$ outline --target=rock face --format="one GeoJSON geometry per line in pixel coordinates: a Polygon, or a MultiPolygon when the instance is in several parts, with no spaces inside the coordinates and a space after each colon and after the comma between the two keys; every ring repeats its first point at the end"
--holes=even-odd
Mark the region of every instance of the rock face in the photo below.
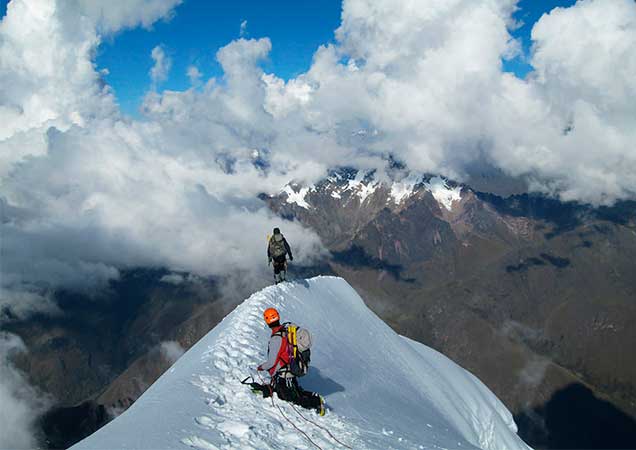
{"type": "Polygon", "coordinates": [[[346,279],[362,294],[369,306],[400,333],[438,349],[480,377],[518,416],[528,440],[538,446],[549,442],[554,432],[545,422],[544,406],[562,389],[576,382],[632,417],[636,416],[636,354],[631,350],[636,343],[636,328],[628,326],[636,319],[636,219],[636,203],[624,203],[611,208],[596,209],[525,194],[506,198],[480,193],[434,176],[411,176],[399,182],[380,182],[371,174],[342,169],[311,188],[291,185],[277,196],[261,196],[273,211],[285,218],[296,220],[315,230],[332,253],[331,268],[346,279]]]}

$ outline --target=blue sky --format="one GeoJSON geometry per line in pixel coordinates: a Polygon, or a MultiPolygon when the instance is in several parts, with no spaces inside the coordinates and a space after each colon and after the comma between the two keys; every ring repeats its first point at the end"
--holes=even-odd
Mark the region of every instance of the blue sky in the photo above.
{"type": "MultiPolygon", "coordinates": [[[[531,49],[531,31],[534,24],[540,19],[542,15],[557,7],[568,7],[575,4],[577,0],[520,0],[518,4],[519,10],[515,13],[514,18],[523,25],[517,29],[512,31],[513,36],[521,39],[525,56],[529,56],[531,49]]],[[[516,58],[515,60],[509,61],[504,61],[504,70],[514,73],[522,79],[533,68],[525,62],[525,58],[516,58]]]]}
{"type": "Polygon", "coordinates": [[[176,10],[176,15],[168,22],[158,22],[151,31],[140,29],[123,32],[101,46],[97,59],[98,68],[109,68],[110,74],[105,79],[114,88],[123,111],[133,114],[148,89],[150,82],[148,73],[153,63],[149,53],[155,46],[161,44],[174,63],[168,80],[159,87],[163,89],[185,89],[190,85],[186,72],[188,66],[195,65],[203,75],[203,79],[222,74],[215,57],[217,50],[239,37],[241,22],[247,21],[246,37],[269,37],[273,43],[269,61],[265,62],[265,69],[285,78],[293,77],[306,70],[310,65],[313,54],[319,45],[333,41],[333,31],[339,26],[341,7],[340,0],[307,1],[303,0],[278,0],[274,2],[265,2],[261,0],[234,0],[230,2],[195,0],[186,0],[176,10]]]}
{"type": "MultiPolygon", "coordinates": [[[[296,76],[309,68],[313,54],[319,45],[334,41],[333,32],[340,24],[341,0],[277,0],[269,3],[259,0],[210,1],[204,0],[186,0],[176,10],[175,16],[169,21],[160,21],[150,30],[138,29],[125,31],[107,39],[100,47],[96,61],[98,68],[105,68],[109,70],[106,80],[113,88],[123,111],[128,114],[135,115],[143,97],[150,87],[149,71],[153,63],[150,54],[154,47],[161,44],[174,63],[169,78],[158,87],[162,89],[187,89],[189,82],[186,72],[188,66],[195,65],[206,79],[222,73],[214,55],[217,50],[239,36],[241,23],[247,21],[246,37],[270,37],[273,46],[269,61],[265,62],[264,69],[286,79],[296,76]]],[[[521,0],[515,18],[524,24],[512,34],[522,39],[525,55],[529,54],[531,47],[530,33],[533,25],[542,15],[556,7],[567,7],[574,4],[576,0],[521,0]]],[[[504,69],[523,78],[531,69],[523,57],[510,61],[504,61],[504,69]]],[[[7,0],[0,0],[0,14],[4,17],[7,0]]]]}

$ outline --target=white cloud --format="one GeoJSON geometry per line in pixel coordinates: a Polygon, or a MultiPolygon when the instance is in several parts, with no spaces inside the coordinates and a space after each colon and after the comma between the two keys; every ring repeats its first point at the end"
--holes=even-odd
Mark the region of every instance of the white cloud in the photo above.
{"type": "Polygon", "coordinates": [[[17,336],[8,333],[0,332],[0,406],[0,448],[23,449],[37,448],[34,430],[37,417],[50,404],[50,399],[30,386],[21,373],[12,366],[9,359],[15,353],[27,351],[24,344],[17,336]]]}
{"type": "Polygon", "coordinates": [[[175,7],[182,3],[182,0],[117,0],[113,1],[93,0],[73,0],[67,3],[69,8],[77,9],[85,16],[95,21],[98,31],[105,33],[113,33],[126,28],[133,28],[140,25],[146,28],[151,28],[152,24],[161,19],[165,20],[171,18],[175,7]]]}
{"type": "Polygon", "coordinates": [[[169,273],[171,274],[164,275],[160,280],[160,282],[168,283],[176,286],[182,284],[185,280],[185,276],[181,274],[177,273],[169,273]]]}
{"type": "MultiPolygon", "coordinates": [[[[406,1],[399,9],[390,1],[346,0],[336,44],[318,48],[309,72],[286,81],[265,72],[259,66],[273,47],[269,39],[237,39],[216,52],[224,73],[222,80],[209,79],[198,90],[151,92],[143,103],[146,120],[127,122],[119,118],[108,89],[101,86],[90,59],[99,40],[94,14],[88,19],[43,1],[40,10],[26,7],[26,0],[14,0],[0,28],[4,58],[0,78],[26,84],[20,95],[3,91],[0,103],[14,124],[5,128],[0,159],[5,209],[5,252],[12,261],[4,287],[27,293],[39,282],[80,287],[118,277],[118,268],[145,264],[162,265],[203,274],[227,274],[259,267],[263,234],[278,222],[254,199],[259,192],[277,192],[290,180],[315,181],[329,168],[343,163],[384,170],[389,152],[415,170],[462,178],[464,167],[483,155],[510,174],[529,176],[537,189],[557,191],[561,196],[600,203],[630,196],[636,185],[634,165],[634,92],[629,75],[634,72],[634,4],[630,1],[603,3],[605,14],[598,14],[599,1],[585,1],[543,17],[532,32],[537,45],[532,61],[537,71],[526,81],[501,71],[501,59],[518,48],[506,28],[512,25],[513,0],[430,1],[426,9],[406,1]],[[73,20],[85,28],[70,37],[59,29],[73,20]],[[45,78],[50,92],[31,91],[36,79],[45,78]],[[34,95],[45,108],[27,108],[34,95]],[[570,27],[565,38],[559,30],[570,27]]],[[[287,235],[309,255],[319,247],[317,239],[291,223],[287,235]]],[[[165,79],[171,63],[160,45],[153,50],[153,81],[165,79]]],[[[194,81],[202,75],[192,66],[188,73],[194,81]]],[[[113,19],[111,28],[129,26],[113,19]]]]}
{"type": "Polygon", "coordinates": [[[264,74],[262,78],[266,86],[266,95],[264,103],[264,107],[266,111],[276,118],[281,118],[291,111],[295,110],[304,105],[308,104],[311,98],[312,87],[301,79],[292,79],[287,82],[271,74],[264,74]]]}
{"type": "MultiPolygon", "coordinates": [[[[272,45],[269,39],[237,39],[216,52],[224,73],[222,80],[209,79],[198,90],[151,92],[144,101],[145,121],[124,121],[119,116],[108,88],[103,87],[90,59],[99,40],[96,9],[85,10],[87,17],[43,0],[37,0],[40,9],[29,8],[25,0],[14,0],[0,27],[1,78],[18,89],[0,91],[0,110],[8,120],[1,143],[0,174],[3,178],[5,253],[10,260],[3,288],[34,295],[33,286],[63,284],[79,288],[117,277],[119,268],[145,264],[162,265],[203,274],[226,274],[258,268],[262,251],[262,235],[278,223],[254,197],[261,192],[276,192],[290,180],[315,181],[329,168],[343,163],[384,170],[389,152],[417,171],[461,177],[465,166],[484,156],[510,174],[529,176],[537,189],[555,192],[564,197],[600,203],[631,196],[636,185],[634,165],[634,87],[628,82],[634,70],[634,3],[627,1],[583,1],[543,17],[532,32],[537,46],[531,61],[537,71],[526,81],[501,72],[501,59],[518,48],[508,31],[515,0],[431,1],[425,9],[405,1],[400,9],[390,1],[346,0],[336,44],[318,48],[309,72],[287,81],[263,72],[258,64],[268,57],[272,45]],[[60,31],[71,22],[82,31],[71,35],[60,31]],[[558,31],[569,26],[566,37],[558,31]]],[[[308,258],[319,248],[318,240],[295,224],[288,224],[288,235],[308,258]]],[[[153,50],[153,82],[165,80],[171,63],[160,45],[153,50]]],[[[104,17],[112,30],[155,18],[152,9],[127,21],[104,17]]],[[[202,75],[192,66],[188,73],[194,81],[202,75]]],[[[160,3],[167,12],[176,2],[160,3]]]]}
{"type": "Polygon", "coordinates": [[[154,64],[149,73],[154,86],[166,80],[168,76],[170,70],[172,66],[172,61],[170,57],[166,54],[162,46],[155,46],[151,52],[151,56],[154,62],[154,64]]]}
{"type": "Polygon", "coordinates": [[[582,0],[569,9],[558,8],[541,18],[532,31],[535,48],[530,62],[535,69],[527,83],[511,77],[502,77],[500,96],[496,99],[490,128],[495,139],[491,154],[499,166],[510,173],[530,176],[536,189],[557,195],[566,200],[580,200],[597,204],[613,203],[616,199],[634,198],[636,193],[636,88],[632,80],[636,78],[636,3],[628,0],[582,0]]]}
{"type": "MultiPolygon", "coordinates": [[[[72,205],[54,201],[46,206],[48,187],[45,182],[31,188],[28,181],[20,182],[19,166],[25,161],[31,161],[33,172],[46,173],[49,180],[64,179],[65,164],[73,165],[63,154],[51,155],[50,140],[74,127],[89,128],[95,116],[105,121],[118,120],[119,114],[109,87],[103,84],[92,60],[100,40],[97,25],[104,31],[113,32],[123,26],[133,26],[138,22],[148,26],[168,9],[162,1],[138,2],[111,2],[102,9],[104,18],[82,14],[83,6],[97,12],[98,2],[58,2],[51,0],[13,0],[7,4],[7,12],[0,23],[0,162],[0,183],[3,187],[0,196],[1,235],[0,320],[21,319],[35,312],[54,314],[60,313],[48,295],[50,289],[62,285],[85,286],[117,276],[117,269],[102,262],[100,258],[90,260],[91,246],[103,239],[102,233],[80,224],[80,234],[74,235],[74,226],[63,218],[63,211],[73,209],[72,205]],[[60,207],[60,213],[49,217],[45,211],[55,209],[55,203],[60,207]],[[58,167],[45,167],[48,161],[57,161],[58,167]],[[128,11],[117,19],[116,13],[131,7],[128,11]]],[[[35,418],[49,405],[49,399],[30,386],[24,376],[11,365],[9,357],[17,351],[27,351],[18,337],[3,333],[0,340],[0,448],[34,448],[36,444],[33,429],[35,418]]],[[[80,188],[69,179],[69,195],[80,188]]]]}
{"type": "MultiPolygon", "coordinates": [[[[90,22],[70,10],[68,18],[61,15],[67,10],[58,8],[55,2],[44,0],[12,0],[7,7],[7,13],[0,24],[0,119],[3,125],[0,129],[0,140],[12,138],[23,141],[28,138],[19,134],[35,128],[53,126],[64,129],[73,124],[84,125],[86,117],[97,112],[104,114],[114,111],[114,104],[108,88],[100,86],[98,75],[95,71],[91,59],[100,40],[90,22]],[[74,22],[72,33],[65,30],[66,22],[74,22]]],[[[23,150],[17,158],[3,158],[5,164],[23,156],[29,150],[23,150]]]]}
{"type": "Polygon", "coordinates": [[[245,37],[247,34],[247,27],[248,23],[247,20],[243,20],[240,25],[240,29],[239,34],[240,37],[245,37]]]}
{"type": "Polygon", "coordinates": [[[196,66],[192,65],[190,65],[187,69],[187,75],[190,81],[191,85],[198,85],[202,76],[202,74],[196,66]]]}
{"type": "Polygon", "coordinates": [[[160,347],[161,353],[168,362],[172,364],[178,360],[185,352],[183,348],[178,342],[174,341],[165,341],[160,343],[160,347]]]}

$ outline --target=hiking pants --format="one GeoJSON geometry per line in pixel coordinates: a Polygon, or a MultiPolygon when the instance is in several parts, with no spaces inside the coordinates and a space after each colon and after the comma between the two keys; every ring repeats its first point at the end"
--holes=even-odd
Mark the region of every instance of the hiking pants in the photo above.
{"type": "Polygon", "coordinates": [[[308,409],[313,409],[320,410],[320,398],[318,394],[308,391],[303,390],[300,386],[296,377],[290,378],[284,378],[276,376],[274,378],[274,389],[280,399],[294,403],[308,409]]]}
{"type": "Polygon", "coordinates": [[[314,409],[320,412],[320,398],[318,394],[304,390],[300,387],[296,378],[284,378],[276,376],[272,381],[272,387],[255,383],[251,386],[255,390],[261,391],[265,399],[271,395],[271,389],[278,394],[278,397],[282,400],[288,401],[308,409],[314,409]]]}
{"type": "Polygon", "coordinates": [[[286,271],[286,258],[284,254],[282,257],[277,257],[273,258],[273,266],[275,275],[277,275],[282,271],[286,271]]]}

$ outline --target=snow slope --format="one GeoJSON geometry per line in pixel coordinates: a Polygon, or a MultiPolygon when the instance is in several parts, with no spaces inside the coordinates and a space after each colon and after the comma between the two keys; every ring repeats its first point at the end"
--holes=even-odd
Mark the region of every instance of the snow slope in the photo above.
{"type": "Polygon", "coordinates": [[[337,440],[354,449],[528,449],[516,434],[516,427],[510,414],[497,398],[475,377],[436,351],[396,334],[365,306],[361,298],[342,278],[318,277],[269,287],[251,296],[186,353],[123,414],[106,426],[76,445],[73,449],[148,449],[165,448],[227,449],[306,449],[317,448],[286,420],[284,415],[323,449],[344,448],[323,430],[327,428],[337,440]],[[238,382],[264,360],[269,331],[262,320],[262,310],[271,306],[278,308],[283,318],[310,328],[314,338],[311,372],[300,381],[304,388],[322,392],[330,409],[324,418],[279,400],[263,399],[238,382]],[[314,423],[304,420],[297,412],[314,423]]]}

